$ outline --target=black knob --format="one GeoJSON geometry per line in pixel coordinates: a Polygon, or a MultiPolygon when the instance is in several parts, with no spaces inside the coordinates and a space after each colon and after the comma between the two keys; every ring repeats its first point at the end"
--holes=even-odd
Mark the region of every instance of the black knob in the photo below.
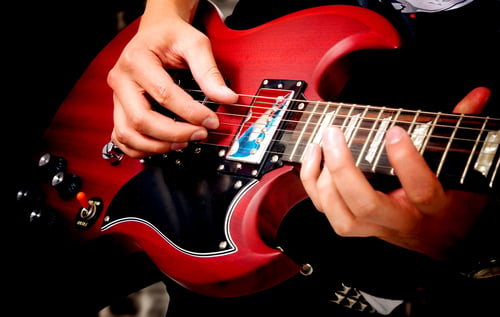
{"type": "Polygon", "coordinates": [[[51,185],[58,191],[60,197],[65,200],[68,200],[76,196],[76,195],[81,189],[82,181],[80,177],[74,174],[68,174],[64,172],[59,172],[54,175],[51,181],[51,185]]]}
{"type": "Polygon", "coordinates": [[[16,195],[16,199],[17,203],[23,206],[27,206],[38,205],[42,204],[45,201],[46,197],[45,193],[40,190],[39,188],[34,188],[36,187],[25,185],[27,186],[20,187],[17,192],[16,195]]]}
{"type": "Polygon", "coordinates": [[[38,165],[40,173],[42,179],[47,182],[51,180],[57,173],[61,172],[65,172],[67,167],[67,161],[62,157],[56,156],[50,153],[45,153],[39,158],[38,165]]]}

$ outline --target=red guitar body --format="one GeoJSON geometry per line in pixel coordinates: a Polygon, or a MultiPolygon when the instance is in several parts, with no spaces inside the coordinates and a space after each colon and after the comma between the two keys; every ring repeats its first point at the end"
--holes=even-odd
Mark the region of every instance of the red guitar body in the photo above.
{"type": "MultiPolygon", "coordinates": [[[[106,82],[107,73],[116,61],[123,48],[136,31],[139,22],[135,22],[120,33],[93,61],[58,110],[44,137],[47,152],[67,160],[67,173],[76,175],[82,180],[81,189],[89,199],[89,208],[83,209],[81,203],[74,197],[63,199],[51,186],[47,185],[48,204],[66,220],[76,241],[88,241],[107,234],[115,235],[133,251],[145,251],[162,272],[191,290],[211,296],[226,297],[250,294],[273,286],[298,273],[301,265],[294,262],[272,242],[283,218],[292,207],[306,197],[295,166],[285,165],[271,170],[257,178],[235,175],[220,175],[217,170],[217,151],[230,145],[231,137],[219,141],[215,150],[197,158],[187,151],[183,153],[172,153],[169,161],[149,167],[142,161],[126,157],[117,164],[111,164],[102,157],[102,148],[109,142],[113,124],[113,110],[112,93],[106,82]],[[211,237],[210,228],[213,224],[218,232],[211,237]],[[233,184],[243,181],[241,189],[233,184]],[[198,213],[204,215],[199,219],[193,219],[198,213]],[[220,241],[215,248],[209,243],[220,241]],[[185,208],[187,210],[175,210],[171,207],[185,208]],[[91,216],[81,214],[90,210],[91,216]],[[210,212],[218,214],[210,219],[210,212]],[[183,224],[191,228],[184,230],[183,224]],[[187,220],[179,219],[189,215],[187,220]]],[[[380,16],[363,8],[347,6],[329,6],[301,11],[249,30],[237,31],[227,28],[216,10],[210,5],[204,4],[199,13],[204,25],[204,31],[211,40],[218,66],[236,92],[246,95],[254,95],[264,78],[302,80],[308,84],[304,94],[307,99],[320,100],[334,100],[348,78],[347,56],[352,52],[364,49],[391,49],[399,46],[399,36],[390,24],[380,16]]],[[[220,106],[220,121],[230,120],[221,113],[232,113],[232,106],[220,106]]],[[[238,125],[224,125],[225,132],[234,136],[238,129],[238,125]]],[[[239,103],[250,103],[252,98],[242,98],[239,103]]]]}

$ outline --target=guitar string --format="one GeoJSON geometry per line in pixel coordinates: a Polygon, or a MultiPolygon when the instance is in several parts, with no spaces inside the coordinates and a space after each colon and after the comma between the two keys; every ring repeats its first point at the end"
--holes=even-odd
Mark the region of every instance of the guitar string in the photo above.
{"type": "MultiPolygon", "coordinates": [[[[451,119],[468,119],[477,121],[478,120],[487,120],[492,123],[497,122],[489,125],[500,125],[500,118],[493,118],[485,116],[481,116],[468,114],[446,113],[441,113],[418,110],[412,110],[400,108],[392,108],[369,105],[363,105],[339,102],[323,101],[315,101],[290,98],[289,102],[295,102],[316,103],[328,107],[331,105],[341,108],[349,107],[361,110],[368,109],[369,112],[383,111],[389,112],[402,111],[406,114],[412,115],[437,117],[436,115],[444,116],[451,119]]],[[[261,101],[258,103],[272,105],[276,102],[276,97],[259,96],[255,95],[238,94],[238,96],[243,97],[268,99],[270,102],[263,102],[261,101]]],[[[236,103],[227,106],[234,106],[239,108],[268,110],[270,107],[261,107],[253,105],[240,104],[236,103]]],[[[459,126],[458,129],[467,130],[474,132],[480,131],[487,132],[494,132],[498,130],[459,126]]],[[[290,113],[305,114],[312,114],[315,112],[290,109],[285,110],[290,113]]],[[[247,117],[247,114],[239,115],[240,114],[215,112],[224,115],[237,117],[241,116],[242,118],[247,117]]],[[[449,128],[452,126],[439,124],[433,125],[438,128],[449,128]]],[[[412,121],[395,120],[394,123],[405,123],[410,124],[412,121]]],[[[302,123],[303,121],[297,121],[287,120],[284,122],[293,123],[302,123]]],[[[209,100],[205,102],[215,105],[219,105],[220,104],[209,100]]],[[[344,115],[340,115],[341,118],[348,118],[351,116],[344,115]]],[[[464,139],[464,141],[475,141],[475,139],[464,139]]],[[[201,93],[199,90],[185,90],[190,91],[201,93]]],[[[196,101],[202,103],[205,101],[199,100],[196,101]]],[[[364,119],[369,120],[373,118],[362,118],[364,119]]],[[[253,114],[250,118],[254,118],[253,114]]],[[[262,113],[257,114],[262,116],[262,113]]]]}
{"type": "MultiPolygon", "coordinates": [[[[446,147],[435,146],[431,144],[426,146],[426,150],[437,152],[443,152],[446,147]]],[[[484,141],[479,141],[476,139],[455,138],[452,140],[465,142],[484,143],[484,141]]],[[[270,108],[266,107],[257,107],[253,105],[233,104],[232,106],[257,109],[255,108],[260,108],[266,110],[270,108]]],[[[247,114],[243,115],[239,115],[232,113],[226,113],[218,112],[218,113],[234,117],[237,116],[243,118],[248,118],[247,114]]],[[[311,142],[306,141],[297,143],[288,143],[281,141],[284,145],[291,145],[291,146],[307,144],[311,142]]],[[[448,141],[449,138],[436,135],[432,136],[433,140],[440,139],[448,141]]],[[[230,134],[226,134],[215,131],[211,131],[211,134],[216,134],[228,136],[233,136],[230,134]]],[[[351,148],[352,155],[358,155],[362,152],[351,148]]],[[[463,129],[482,132],[481,130],[467,127],[465,128],[461,127],[460,129],[465,130],[463,129]]],[[[335,104],[339,106],[344,106],[349,104],[328,102],[324,104],[335,104]]],[[[306,137],[303,139],[310,140],[312,134],[306,131],[306,137]]],[[[224,124],[229,126],[233,125],[239,127],[242,123],[234,124],[225,122],[224,124]]],[[[374,128],[361,128],[357,127],[356,131],[363,130],[370,130],[374,128]]],[[[476,120],[481,117],[468,115],[463,117],[469,117],[476,120]]],[[[301,121],[281,120],[285,122],[301,123],[301,121]]],[[[397,120],[395,122],[408,124],[412,122],[397,120]]],[[[287,129],[281,130],[277,129],[277,132],[289,132],[292,131],[287,129]]],[[[453,128],[453,127],[445,125],[438,125],[438,127],[453,128]]],[[[301,113],[307,113],[307,111],[286,110],[289,111],[293,111],[301,113]]],[[[398,109],[379,108],[384,110],[394,111],[398,109]]],[[[450,114],[451,117],[460,117],[460,114],[450,114]]],[[[271,151],[266,151],[267,153],[274,154],[281,154],[271,151]]],[[[340,115],[339,118],[346,118],[349,116],[340,115]]],[[[277,99],[272,97],[264,97],[273,100],[277,99]]],[[[417,111],[408,111],[411,113],[417,113],[417,111]]],[[[245,123],[245,125],[250,125],[253,123],[245,123]]],[[[483,132],[488,132],[489,130],[484,129],[483,132]]],[[[437,114],[429,112],[429,114],[435,115],[437,114]]],[[[496,143],[489,142],[490,146],[491,145],[496,143]]],[[[272,139],[271,142],[279,140],[272,139]]],[[[368,106],[360,106],[360,108],[366,107],[368,106]]],[[[258,116],[263,115],[260,112],[258,116]]],[[[371,107],[374,109],[378,107],[371,107]]],[[[254,117],[253,114],[250,118],[254,117]]],[[[482,118],[486,120],[486,117],[482,118]]],[[[489,154],[493,156],[495,154],[489,154]]]]}
{"type": "MultiPolygon", "coordinates": [[[[291,102],[296,102],[315,103],[324,107],[337,106],[333,110],[349,107],[360,110],[365,109],[365,112],[379,112],[384,111],[389,113],[403,110],[405,114],[416,116],[425,117],[431,116],[435,118],[438,113],[432,112],[380,107],[376,106],[366,105],[351,104],[339,102],[313,101],[297,99],[286,99],[291,102]]],[[[270,107],[234,103],[227,106],[231,106],[248,109],[259,109],[264,111],[264,112],[248,115],[248,113],[242,114],[228,113],[216,111],[219,115],[224,115],[241,119],[246,119],[243,123],[243,127],[253,124],[250,120],[261,116],[270,107]]],[[[447,113],[439,113],[440,115],[450,119],[470,119],[475,121],[480,120],[490,120],[490,126],[494,122],[498,123],[500,119],[471,115],[447,113]]],[[[496,130],[481,129],[472,127],[454,126],[438,124],[434,124],[434,127],[441,128],[464,130],[475,132],[484,133],[491,132],[496,130]]],[[[239,94],[240,97],[258,98],[260,104],[266,105],[274,105],[277,99],[276,97],[260,96],[239,94]],[[265,102],[259,99],[267,99],[271,101],[265,102]]],[[[318,112],[305,111],[301,110],[286,109],[285,111],[292,113],[296,113],[302,116],[309,114],[311,115],[318,112]]],[[[478,142],[477,138],[472,139],[460,138],[454,137],[453,141],[485,143],[481,140],[478,142]]],[[[432,145],[427,145],[425,149],[437,152],[442,151],[447,147],[443,147],[432,145]]],[[[280,141],[286,146],[307,145],[310,141],[294,142],[296,143],[280,141]]],[[[279,122],[295,124],[305,124],[305,121],[283,119],[279,122]]],[[[210,132],[211,135],[233,136],[233,134],[220,132],[215,130],[210,132]]],[[[240,128],[241,121],[237,123],[223,122],[224,125],[240,128]]],[[[366,128],[358,126],[355,131],[369,131],[373,130],[373,126],[366,128]]],[[[448,141],[449,137],[437,135],[430,136],[436,140],[440,139],[448,141]]],[[[397,123],[411,125],[412,121],[392,120],[396,125],[397,123]]],[[[313,135],[310,131],[306,131],[303,139],[310,140],[313,135]]],[[[375,126],[377,119],[375,118],[365,117],[361,119],[365,122],[372,120],[375,126]]],[[[344,121],[351,116],[340,114],[335,117],[344,121]]],[[[219,105],[221,104],[208,100],[203,101],[198,100],[201,103],[219,105]]],[[[352,155],[359,155],[362,150],[351,149],[352,155]]],[[[293,132],[293,130],[287,129],[277,129],[276,132],[293,132]]],[[[282,154],[267,150],[266,153],[275,154],[282,154]]],[[[490,146],[499,142],[489,142],[490,146]]],[[[219,145],[206,142],[205,144],[214,145],[219,145]]],[[[276,139],[272,139],[271,142],[279,141],[276,139]]],[[[407,132],[412,136],[415,134],[407,132]]],[[[319,121],[313,124],[317,125],[319,121]]],[[[494,153],[489,155],[495,155],[494,153]]]]}
{"type": "MultiPolygon", "coordinates": [[[[405,114],[410,114],[417,115],[421,117],[431,116],[435,117],[438,113],[394,108],[387,108],[375,106],[351,104],[338,102],[307,101],[296,99],[290,99],[290,101],[305,102],[312,103],[310,102],[319,103],[328,107],[332,105],[345,108],[347,106],[357,108],[360,110],[367,109],[371,112],[383,111],[388,112],[404,111],[405,114]]],[[[492,126],[495,121],[500,125],[500,119],[472,115],[448,113],[439,113],[441,117],[446,116],[446,118],[455,119],[462,118],[463,123],[465,119],[478,120],[488,120],[492,126]]],[[[475,132],[495,132],[498,130],[488,129],[484,129],[466,126],[458,126],[457,129],[475,132]]],[[[227,106],[234,106],[239,108],[268,110],[270,107],[240,104],[231,104],[227,106]]],[[[218,114],[230,117],[240,117],[241,119],[249,117],[247,113],[243,114],[226,113],[218,111],[218,114]]],[[[288,109],[286,111],[293,114],[294,113],[302,115],[313,114],[316,112],[288,109]]],[[[306,123],[305,121],[284,119],[281,122],[292,124],[297,124],[306,123]]],[[[437,123],[433,127],[438,128],[454,129],[456,126],[449,125],[445,125],[437,123]]],[[[270,97],[246,95],[238,95],[240,96],[266,98],[264,99],[276,100],[276,97],[270,97]]],[[[392,120],[396,124],[411,124],[412,121],[399,120],[392,120]]],[[[476,139],[455,138],[454,140],[476,142],[476,139]]],[[[377,122],[377,118],[365,117],[360,120],[369,121],[377,122]]],[[[336,118],[346,119],[353,116],[338,114],[336,118]]],[[[256,118],[264,113],[258,113],[254,115],[252,111],[250,118],[256,118]]],[[[434,135],[434,138],[448,139],[446,136],[434,135]]],[[[269,102],[260,102],[258,103],[272,105],[275,103],[269,102]]],[[[373,128],[365,128],[361,127],[358,129],[368,131],[373,128]]],[[[250,126],[253,122],[245,122],[242,124],[250,126]]],[[[287,132],[291,130],[284,129],[278,131],[283,132],[287,132]]],[[[208,100],[209,103],[217,105],[219,104],[208,100]]],[[[233,124],[225,122],[226,125],[233,125],[233,124]]],[[[240,126],[240,123],[234,125],[240,126]]],[[[317,121],[315,124],[319,124],[317,121]]]]}

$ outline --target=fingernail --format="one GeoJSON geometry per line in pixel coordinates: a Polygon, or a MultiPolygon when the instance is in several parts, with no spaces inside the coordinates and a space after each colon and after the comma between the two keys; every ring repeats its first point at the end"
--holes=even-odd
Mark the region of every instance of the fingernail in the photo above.
{"type": "Polygon", "coordinates": [[[171,150],[174,151],[180,150],[185,148],[189,145],[188,144],[187,142],[184,142],[180,143],[172,143],[171,146],[171,150]]]}
{"type": "Polygon", "coordinates": [[[202,123],[202,125],[208,129],[217,129],[219,125],[219,121],[215,118],[211,117],[207,117],[202,123]]]}
{"type": "Polygon", "coordinates": [[[323,142],[324,147],[331,147],[336,148],[339,144],[341,140],[340,138],[341,138],[342,133],[338,128],[334,127],[328,127],[326,131],[325,132],[323,142]]]}
{"type": "Polygon", "coordinates": [[[235,95],[236,93],[228,87],[226,86],[221,86],[220,89],[221,92],[228,95],[235,95]]]}
{"type": "Polygon", "coordinates": [[[404,130],[402,128],[395,126],[393,127],[387,131],[386,136],[386,143],[389,144],[393,144],[397,143],[401,140],[403,133],[404,130]]]}
{"type": "Polygon", "coordinates": [[[345,134],[337,127],[328,127],[325,132],[323,140],[323,150],[329,153],[332,157],[336,159],[341,157],[344,152],[345,143],[343,139],[345,134]]]}
{"type": "Polygon", "coordinates": [[[206,130],[197,130],[192,134],[190,139],[191,141],[195,141],[202,140],[206,138],[208,134],[206,130]]]}
{"type": "Polygon", "coordinates": [[[302,161],[308,160],[311,159],[311,158],[313,154],[314,143],[309,143],[306,148],[306,149],[302,158],[302,161]]]}

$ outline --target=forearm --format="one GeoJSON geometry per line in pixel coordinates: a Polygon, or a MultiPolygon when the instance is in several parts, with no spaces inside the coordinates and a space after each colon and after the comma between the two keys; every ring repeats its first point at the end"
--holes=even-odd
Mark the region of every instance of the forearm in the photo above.
{"type": "Polygon", "coordinates": [[[173,15],[179,17],[188,22],[191,22],[194,17],[199,1],[200,0],[148,0],[145,7],[144,13],[142,19],[146,23],[155,23],[159,20],[163,20],[167,17],[173,15]]]}

